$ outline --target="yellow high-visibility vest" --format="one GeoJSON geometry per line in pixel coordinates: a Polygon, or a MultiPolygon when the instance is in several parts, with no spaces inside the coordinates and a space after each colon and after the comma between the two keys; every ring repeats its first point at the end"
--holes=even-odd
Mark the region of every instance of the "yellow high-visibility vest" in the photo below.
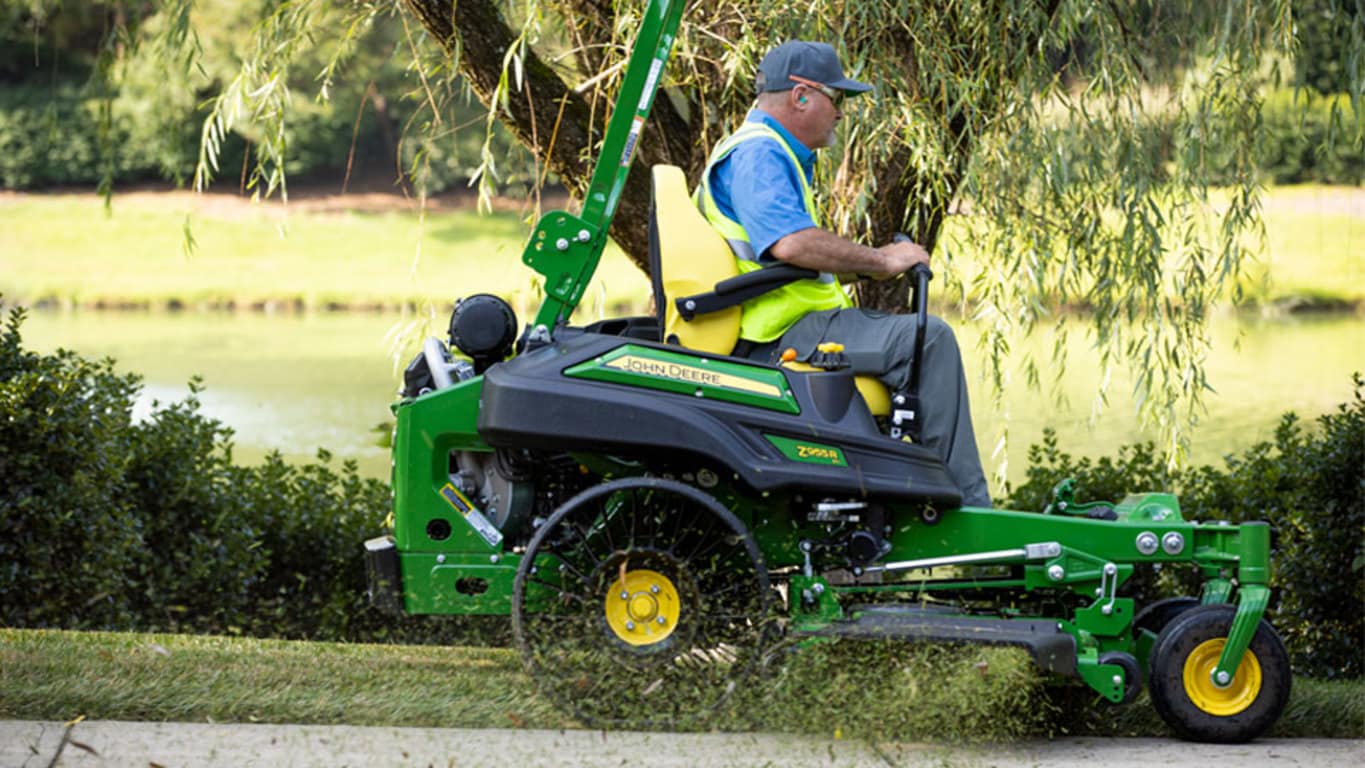
{"type": "MultiPolygon", "coordinates": [[[[853,306],[851,301],[834,275],[822,272],[818,277],[794,282],[745,302],[742,306],[740,338],[760,343],[777,339],[794,323],[809,312],[853,306]]],[[[770,139],[777,141],[790,160],[800,181],[804,206],[816,225],[820,227],[820,220],[808,181],[796,155],[778,131],[760,122],[746,122],[742,127],[714,148],[694,198],[706,219],[728,242],[735,255],[740,273],[748,273],[762,268],[747,232],[740,223],[722,213],[715,201],[710,188],[710,171],[744,141],[770,139]]]]}

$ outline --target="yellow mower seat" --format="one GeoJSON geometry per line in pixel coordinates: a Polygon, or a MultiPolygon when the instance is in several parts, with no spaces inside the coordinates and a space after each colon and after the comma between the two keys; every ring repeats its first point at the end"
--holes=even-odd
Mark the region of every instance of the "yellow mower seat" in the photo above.
{"type": "MultiPolygon", "coordinates": [[[[685,176],[679,167],[657,164],[652,169],[655,232],[658,260],[655,265],[656,305],[661,311],[664,340],[695,351],[724,355],[731,354],[739,340],[741,310],[738,306],[696,316],[690,321],[683,319],[668,296],[691,296],[713,290],[717,283],[740,274],[734,256],[729,246],[698,210],[689,193],[685,176]]],[[[854,383],[874,416],[885,416],[890,414],[890,398],[886,386],[872,376],[857,376],[854,383]]],[[[791,370],[807,371],[816,369],[804,364],[792,362],[783,364],[791,370]]]]}

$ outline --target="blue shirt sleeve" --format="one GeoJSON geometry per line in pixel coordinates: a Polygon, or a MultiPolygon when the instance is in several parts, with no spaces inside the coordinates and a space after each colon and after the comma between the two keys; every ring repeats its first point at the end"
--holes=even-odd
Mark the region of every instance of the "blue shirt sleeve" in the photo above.
{"type": "Polygon", "coordinates": [[[718,206],[742,225],[750,238],[750,242],[761,261],[768,262],[775,260],[767,253],[771,246],[786,235],[816,226],[804,203],[798,171],[782,147],[772,140],[759,139],[743,142],[713,169],[712,184],[718,206]]]}

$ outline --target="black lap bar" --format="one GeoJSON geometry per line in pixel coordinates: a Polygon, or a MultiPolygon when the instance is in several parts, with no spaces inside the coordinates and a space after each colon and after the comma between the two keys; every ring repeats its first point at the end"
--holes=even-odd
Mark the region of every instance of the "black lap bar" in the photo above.
{"type": "Polygon", "coordinates": [[[718,283],[713,291],[675,299],[675,306],[683,319],[689,321],[696,316],[718,311],[739,305],[746,301],[796,281],[819,277],[819,272],[786,264],[778,264],[726,279],[718,283]]]}

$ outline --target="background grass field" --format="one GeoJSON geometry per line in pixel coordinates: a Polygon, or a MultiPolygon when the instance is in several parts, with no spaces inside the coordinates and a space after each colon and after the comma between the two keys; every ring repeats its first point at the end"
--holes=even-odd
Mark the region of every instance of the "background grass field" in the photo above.
{"type": "MultiPolygon", "coordinates": [[[[282,308],[290,309],[385,308],[430,301],[443,304],[455,297],[485,291],[508,297],[523,317],[538,304],[538,277],[519,261],[530,218],[509,210],[482,215],[466,207],[436,206],[423,216],[396,197],[375,207],[375,196],[331,197],[324,202],[252,204],[228,195],[197,196],[187,193],[137,193],[114,197],[112,214],[92,195],[2,195],[0,205],[0,291],[21,303],[91,306],[282,308]],[[197,246],[189,254],[184,248],[187,226],[197,246]]],[[[1365,188],[1309,186],[1268,189],[1265,197],[1266,253],[1247,269],[1248,296],[1263,304],[1357,305],[1365,300],[1365,188]]],[[[648,299],[648,279],[614,247],[609,248],[585,299],[585,308],[616,314],[641,311],[648,299]]],[[[967,222],[957,218],[949,222],[948,238],[967,222]]],[[[971,270],[970,254],[959,260],[959,268],[971,270]]]]}
{"type": "MultiPolygon", "coordinates": [[[[376,211],[271,203],[251,204],[232,197],[168,193],[114,197],[112,213],[106,213],[99,198],[88,195],[9,195],[0,197],[0,291],[20,303],[98,306],[324,309],[349,308],[389,308],[426,301],[447,302],[457,296],[493,291],[523,306],[538,299],[538,276],[521,263],[520,253],[530,227],[517,212],[481,214],[470,208],[432,210],[425,215],[404,208],[376,211]],[[184,249],[186,226],[196,242],[192,253],[184,249]]],[[[593,305],[642,305],[647,299],[647,278],[613,247],[608,250],[584,302],[593,305]]]]}

